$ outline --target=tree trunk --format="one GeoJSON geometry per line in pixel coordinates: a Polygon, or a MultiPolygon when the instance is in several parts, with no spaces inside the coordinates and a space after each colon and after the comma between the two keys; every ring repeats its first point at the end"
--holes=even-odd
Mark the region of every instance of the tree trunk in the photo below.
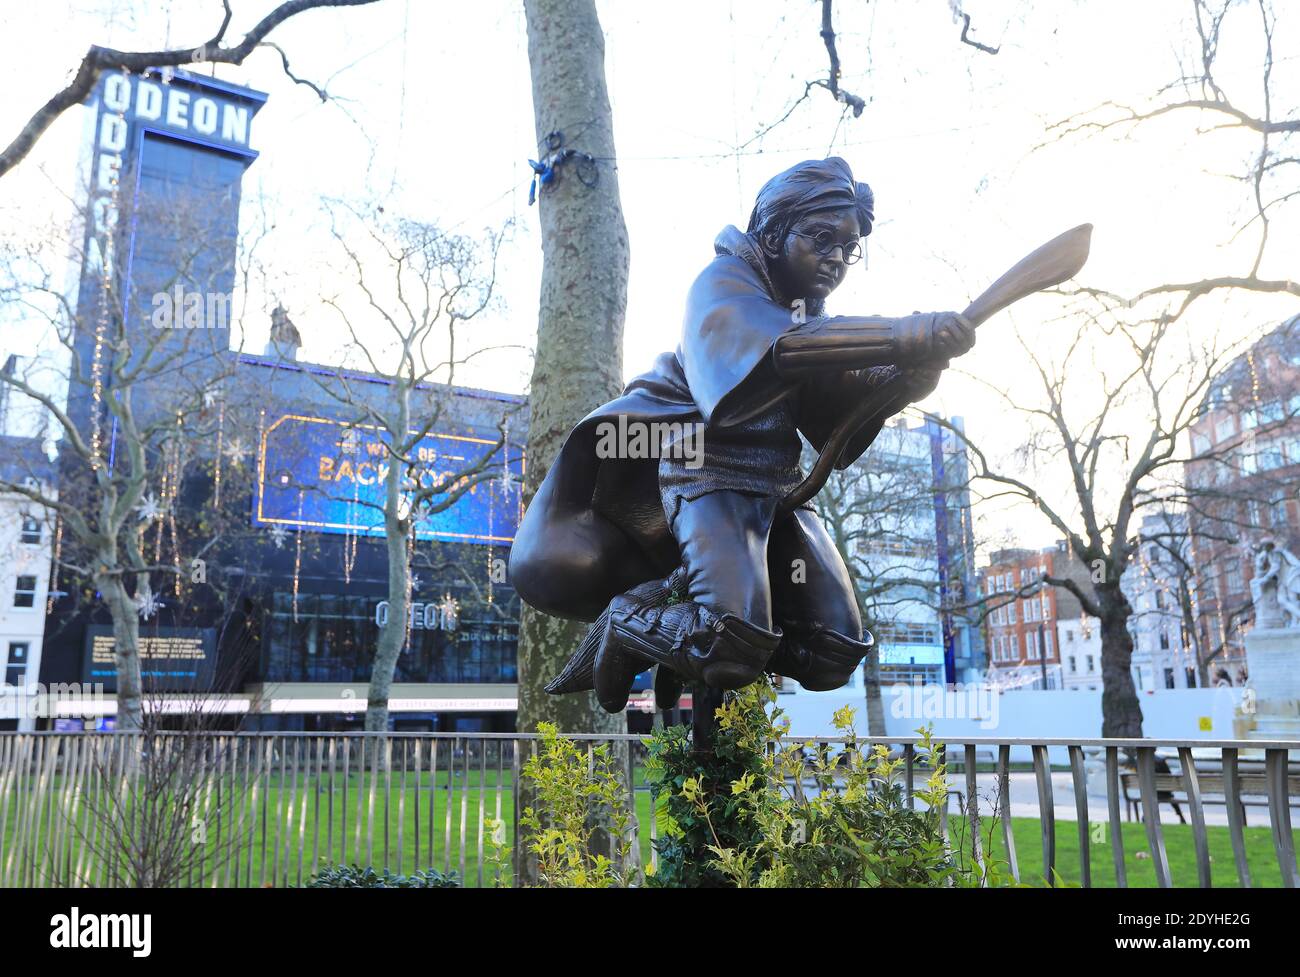
{"type": "Polygon", "coordinates": [[[1102,666],[1103,689],[1102,704],[1103,717],[1102,736],[1110,738],[1140,738],[1142,734],[1142,713],[1130,669],[1134,645],[1127,624],[1134,611],[1117,583],[1097,586],[1097,595],[1101,610],[1102,666]]]}
{"type": "MultiPolygon", "coordinates": [[[[562,130],[566,146],[598,157],[598,179],[590,188],[578,179],[573,161],[561,164],[556,178],[537,200],[542,233],[543,261],[537,344],[531,387],[525,502],[530,501],[571,428],[594,407],[615,397],[622,389],[622,351],[629,257],[628,241],[619,196],[611,115],[604,73],[604,40],[593,0],[525,0],[536,132],[542,154],[548,133],[562,130]]],[[[520,626],[518,661],[518,728],[532,732],[542,720],[555,723],[562,732],[618,732],[626,730],[625,717],[603,714],[592,695],[547,696],[542,687],[560,671],[587,626],[551,618],[524,607],[520,626]]]]}
{"type": "Polygon", "coordinates": [[[385,626],[380,629],[368,690],[364,729],[368,732],[386,732],[389,725],[389,699],[397,662],[406,642],[406,626],[409,615],[409,596],[407,587],[408,543],[407,528],[394,518],[388,518],[386,533],[388,584],[387,592],[388,616],[385,626]]]}
{"type": "Polygon", "coordinates": [[[113,629],[117,688],[116,697],[117,707],[116,730],[126,732],[137,732],[143,729],[142,697],[143,693],[139,646],[139,626],[138,611],[119,575],[97,574],[95,578],[96,587],[102,594],[111,616],[113,629]]]}
{"type": "MultiPolygon", "coordinates": [[[[380,631],[368,689],[364,727],[367,732],[384,732],[388,731],[390,691],[397,661],[406,642],[409,607],[408,570],[410,559],[410,520],[415,518],[414,512],[402,513],[402,485],[408,477],[409,467],[399,453],[391,458],[385,484],[384,523],[388,578],[387,595],[389,605],[387,622],[380,631]]],[[[399,383],[397,394],[399,401],[393,431],[404,432],[410,427],[409,391],[399,383]]]]}
{"type": "Polygon", "coordinates": [[[877,647],[868,655],[863,664],[867,722],[867,736],[882,737],[887,735],[882,691],[880,683],[879,648],[877,647]]]}
{"type": "MultiPolygon", "coordinates": [[[[570,429],[593,408],[615,397],[622,389],[622,352],[629,258],[629,246],[618,189],[612,119],[604,73],[604,39],[593,0],[525,0],[538,158],[545,158],[548,133],[563,132],[564,146],[597,157],[597,179],[591,187],[578,180],[574,161],[561,164],[556,177],[538,197],[543,255],[537,343],[530,392],[530,420],[524,502],[529,504],[570,429]]],[[[553,722],[561,732],[626,732],[626,716],[602,712],[593,693],[548,696],[543,686],[560,671],[587,626],[550,617],[524,606],[519,630],[517,727],[522,732],[535,732],[540,722],[553,722]]],[[[536,865],[516,844],[516,874],[521,886],[536,882],[536,865]]],[[[521,807],[532,803],[532,791],[522,783],[518,799],[521,807]]],[[[597,831],[595,843],[600,845],[605,834],[597,831]]]]}

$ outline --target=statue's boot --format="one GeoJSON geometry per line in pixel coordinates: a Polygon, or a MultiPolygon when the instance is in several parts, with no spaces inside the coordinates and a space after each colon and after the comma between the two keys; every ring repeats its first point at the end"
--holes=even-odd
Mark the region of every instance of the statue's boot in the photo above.
{"type": "MultiPolygon", "coordinates": [[[[546,693],[558,695],[594,689],[594,666],[596,657],[608,631],[611,608],[607,607],[592,625],[563,669],[545,688],[546,693]]],[[[685,593],[685,570],[679,567],[667,578],[647,581],[628,590],[623,596],[639,606],[653,607],[665,605],[675,599],[680,599],[685,593]]]]}
{"type": "Polygon", "coordinates": [[[700,683],[718,689],[738,689],[759,679],[780,641],[781,633],[764,630],[731,613],[718,614],[693,601],[682,601],[664,606],[648,607],[623,594],[611,602],[605,638],[597,654],[594,667],[594,684],[598,699],[605,710],[614,714],[625,709],[633,678],[652,663],[672,670],[683,681],[700,683]]]}
{"type": "Polygon", "coordinates": [[[768,662],[767,671],[794,679],[808,691],[828,691],[842,687],[850,681],[854,672],[874,646],[874,640],[869,632],[864,631],[864,640],[859,641],[824,627],[798,628],[792,626],[785,629],[781,643],[768,662]]]}

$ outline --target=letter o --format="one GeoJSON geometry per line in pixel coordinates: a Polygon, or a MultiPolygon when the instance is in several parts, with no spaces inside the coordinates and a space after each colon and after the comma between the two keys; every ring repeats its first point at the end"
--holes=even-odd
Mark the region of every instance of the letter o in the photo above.
{"type": "Polygon", "coordinates": [[[105,76],[103,101],[106,108],[115,112],[121,112],[128,108],[130,101],[130,83],[121,73],[112,73],[105,76]]]}

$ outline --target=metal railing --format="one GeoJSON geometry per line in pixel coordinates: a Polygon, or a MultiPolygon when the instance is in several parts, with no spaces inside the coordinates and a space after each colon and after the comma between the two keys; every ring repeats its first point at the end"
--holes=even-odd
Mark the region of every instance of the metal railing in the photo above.
{"type": "MultiPolygon", "coordinates": [[[[218,733],[190,734],[0,733],[0,886],[136,885],[301,886],[323,865],[356,864],[403,874],[421,868],[456,874],[465,885],[494,885],[507,870],[492,853],[513,850],[518,831],[521,766],[538,747],[538,736],[488,733],[218,733]]],[[[1129,885],[1122,811],[1138,816],[1156,885],[1190,884],[1191,878],[1172,879],[1162,806],[1188,807],[1191,839],[1198,886],[1212,884],[1211,830],[1206,807],[1223,806],[1229,836],[1237,885],[1255,885],[1261,872],[1262,828],[1247,826],[1247,806],[1267,807],[1270,853],[1286,888],[1300,883],[1290,809],[1300,798],[1300,744],[1287,742],[948,738],[943,747],[956,820],[944,809],[944,830],[968,829],[973,858],[995,842],[1011,876],[1023,876],[1014,828],[1016,817],[1037,817],[1041,862],[1031,881],[1052,881],[1067,870],[1084,886],[1094,885],[1094,857],[1109,847],[1116,886],[1129,885]],[[1063,861],[1054,791],[1050,748],[1064,748],[1073,802],[1078,864],[1063,861]],[[1094,817],[1089,807],[1089,769],[1103,785],[1105,813],[1094,817]],[[1031,764],[1012,764],[1012,749],[1032,755],[1031,764]],[[1013,781],[1031,800],[1014,800],[1013,781]]],[[[570,738],[586,745],[616,744],[637,832],[634,855],[654,864],[656,820],[641,768],[646,755],[643,737],[576,734],[570,738]]],[[[857,744],[886,743],[901,756],[906,803],[914,804],[918,774],[925,777],[916,737],[858,738],[857,744]]],[[[845,744],[845,739],[788,737],[789,743],[845,744]]]]}

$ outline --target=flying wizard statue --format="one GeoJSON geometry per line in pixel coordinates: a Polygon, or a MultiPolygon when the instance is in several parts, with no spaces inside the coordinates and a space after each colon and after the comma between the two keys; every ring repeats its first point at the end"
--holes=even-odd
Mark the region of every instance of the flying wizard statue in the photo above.
{"type": "Polygon", "coordinates": [[[965,316],[951,311],[894,318],[826,315],[825,301],[859,259],[874,219],[874,195],[841,158],[799,162],[762,187],[745,231],[730,225],[715,239],[715,255],[689,289],[680,344],[627,386],[622,396],[590,413],[570,434],[522,519],[510,556],[511,581],[523,600],[545,613],[597,623],[548,691],[558,693],[595,689],[604,709],[624,710],[635,675],[656,664],[656,696],[665,708],[688,682],[721,690],[743,687],[769,672],[792,678],[813,691],[845,685],[870,649],[845,563],[808,503],[787,512],[779,505],[804,479],[799,463],[804,439],[820,452],[853,408],[888,384],[889,398],[877,415],[845,442],[834,462],[842,470],[872,443],[888,416],[932,392],[948,361],[972,348],[976,328],[965,316]],[[611,431],[673,431],[655,454],[609,449],[611,431]],[[686,443],[694,430],[703,431],[699,444],[686,443]]]}

